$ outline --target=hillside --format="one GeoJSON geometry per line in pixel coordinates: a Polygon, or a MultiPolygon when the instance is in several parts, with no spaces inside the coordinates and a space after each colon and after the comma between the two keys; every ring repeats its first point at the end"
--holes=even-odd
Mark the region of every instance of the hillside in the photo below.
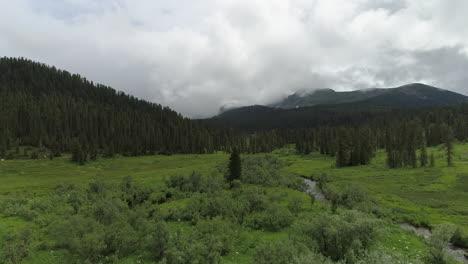
{"type": "Polygon", "coordinates": [[[271,129],[311,128],[326,125],[347,125],[354,126],[366,123],[377,122],[387,125],[389,120],[403,120],[415,117],[422,119],[428,116],[444,114],[443,121],[451,115],[444,115],[447,111],[453,112],[452,116],[464,113],[468,102],[467,96],[421,84],[412,84],[396,88],[386,89],[376,89],[367,91],[337,92],[330,90],[319,90],[308,96],[291,95],[280,104],[275,106],[249,106],[228,110],[206,121],[222,127],[230,127],[249,131],[271,129]],[[318,105],[306,106],[301,106],[309,103],[318,105]]]}
{"type": "Polygon", "coordinates": [[[464,95],[422,84],[414,83],[395,88],[383,89],[375,89],[340,92],[335,91],[331,89],[323,89],[302,95],[298,93],[291,95],[279,102],[271,105],[271,107],[286,108],[284,109],[320,105],[354,103],[359,103],[382,104],[401,107],[412,106],[447,105],[468,102],[468,97],[464,95]]]}
{"type": "Polygon", "coordinates": [[[162,152],[167,153],[199,153],[212,152],[223,143],[215,139],[217,131],[209,129],[198,122],[185,118],[167,107],[141,100],[103,85],[95,84],[83,77],[39,63],[24,59],[10,58],[0,58],[0,157],[4,158],[13,155],[10,151],[22,146],[31,146],[39,149],[44,148],[52,153],[49,155],[60,156],[61,152],[79,151],[84,153],[84,158],[96,156],[98,151],[110,157],[114,154],[137,155],[162,152]]]}
{"type": "Polygon", "coordinates": [[[204,120],[208,123],[223,127],[227,127],[250,131],[270,129],[286,129],[303,128],[318,127],[322,125],[342,125],[359,124],[389,113],[397,110],[387,106],[378,106],[366,104],[347,104],[345,105],[325,105],[287,109],[282,109],[263,106],[252,106],[244,107],[227,111],[210,119],[204,120]]]}

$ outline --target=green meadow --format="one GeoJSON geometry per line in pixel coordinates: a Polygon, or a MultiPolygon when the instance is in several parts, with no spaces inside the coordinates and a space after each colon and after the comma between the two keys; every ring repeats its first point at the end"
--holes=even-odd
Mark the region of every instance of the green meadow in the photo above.
{"type": "Polygon", "coordinates": [[[69,183],[82,184],[87,183],[93,180],[102,180],[114,182],[119,182],[124,176],[132,176],[136,181],[154,186],[161,185],[167,177],[179,173],[185,174],[195,171],[202,173],[206,173],[212,170],[219,162],[227,160],[228,155],[224,153],[216,153],[218,154],[198,155],[189,154],[185,155],[159,156],[125,157],[117,157],[109,159],[100,159],[94,162],[90,162],[81,166],[71,162],[69,154],[52,160],[46,159],[30,160],[32,159],[7,160],[0,163],[0,194],[12,192],[17,192],[36,193],[45,192],[49,190],[59,183],[69,183]]]}
{"type": "MultiPolygon", "coordinates": [[[[407,222],[432,226],[445,222],[454,223],[468,231],[468,145],[460,144],[456,146],[455,166],[451,167],[446,166],[443,148],[430,148],[428,152],[436,155],[436,166],[432,168],[412,168],[388,169],[385,163],[385,153],[380,150],[369,166],[335,168],[333,158],[315,153],[305,156],[301,156],[277,150],[273,154],[288,165],[282,168],[282,172],[293,177],[304,176],[314,178],[327,173],[330,185],[343,190],[354,184],[364,186],[371,197],[381,209],[381,213],[387,224],[379,236],[378,242],[372,247],[394,252],[409,261],[427,253],[428,248],[423,239],[389,222],[407,222]]],[[[185,155],[130,157],[118,157],[90,162],[82,166],[71,163],[69,155],[51,160],[45,159],[32,160],[28,159],[8,160],[0,162],[0,194],[2,198],[11,196],[38,197],[46,194],[59,183],[73,183],[80,186],[86,186],[89,182],[97,180],[119,184],[125,176],[131,176],[137,183],[157,188],[164,186],[168,179],[175,174],[187,175],[195,171],[205,175],[210,174],[219,164],[227,161],[230,155],[223,153],[205,155],[185,155]]],[[[234,243],[232,252],[222,258],[224,263],[253,263],[256,245],[270,241],[276,241],[290,237],[291,232],[290,227],[276,231],[243,229],[242,241],[234,243]]],[[[269,200],[276,200],[279,206],[286,208],[292,199],[301,199],[307,214],[318,214],[329,210],[329,206],[318,201],[311,205],[309,196],[300,191],[282,187],[262,187],[269,200]]],[[[0,241],[9,234],[27,227],[34,229],[38,236],[44,236],[36,222],[30,222],[18,217],[0,215],[0,241]]],[[[35,250],[21,263],[63,263],[67,256],[64,250],[35,250]]],[[[191,198],[181,198],[161,204],[160,209],[168,212],[186,207],[191,198]]],[[[194,226],[184,221],[170,221],[169,226],[171,232],[182,231],[188,233],[192,232],[194,226]]],[[[120,259],[118,263],[154,263],[134,256],[120,259]]]]}
{"type": "Polygon", "coordinates": [[[308,177],[316,178],[322,174],[327,174],[331,185],[341,189],[354,184],[364,186],[370,194],[381,205],[383,212],[398,222],[408,222],[418,225],[423,225],[427,224],[431,226],[446,222],[454,223],[468,230],[468,144],[458,144],[455,148],[454,167],[448,167],[443,147],[428,148],[428,153],[435,153],[435,168],[409,168],[389,169],[386,165],[386,155],[384,151],[378,151],[370,165],[366,166],[339,168],[334,167],[334,159],[329,157],[316,154],[305,156],[293,156],[283,158],[292,164],[284,169],[308,177]]]}

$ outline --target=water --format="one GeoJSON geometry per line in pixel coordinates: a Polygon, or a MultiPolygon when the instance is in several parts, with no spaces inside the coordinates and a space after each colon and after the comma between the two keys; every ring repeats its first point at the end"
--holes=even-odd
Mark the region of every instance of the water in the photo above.
{"type": "MultiPolygon", "coordinates": [[[[307,187],[305,193],[313,195],[316,199],[330,204],[330,201],[326,199],[325,195],[318,189],[316,185],[317,185],[316,181],[310,179],[304,178],[304,182],[307,187]]],[[[468,263],[468,259],[466,254],[468,254],[463,248],[454,247],[453,245],[450,245],[444,250],[446,254],[450,256],[454,259],[462,263],[468,263]]],[[[403,229],[414,232],[417,235],[424,237],[425,239],[429,239],[431,235],[431,231],[427,228],[421,227],[416,227],[408,223],[399,223],[398,225],[403,229]]]]}
{"type": "MultiPolygon", "coordinates": [[[[445,248],[444,250],[446,254],[450,256],[454,259],[462,263],[468,263],[468,260],[465,254],[467,254],[465,250],[461,248],[456,247],[450,244],[449,247],[445,248]]],[[[430,230],[428,228],[420,227],[416,227],[411,225],[407,223],[400,223],[399,226],[404,229],[407,230],[414,232],[416,235],[424,237],[425,239],[429,239],[432,235],[430,230]]]]}
{"type": "Polygon", "coordinates": [[[314,196],[316,200],[324,201],[325,202],[329,202],[326,198],[324,194],[318,190],[318,189],[316,186],[316,181],[304,178],[304,183],[306,184],[307,188],[305,192],[306,193],[314,196]]]}

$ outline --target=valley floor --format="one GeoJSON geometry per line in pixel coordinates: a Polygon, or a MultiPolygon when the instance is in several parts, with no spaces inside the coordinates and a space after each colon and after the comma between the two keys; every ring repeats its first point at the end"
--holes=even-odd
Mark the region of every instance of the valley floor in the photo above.
{"type": "Polygon", "coordinates": [[[432,168],[411,168],[389,169],[386,165],[386,155],[384,151],[378,151],[377,155],[368,166],[340,168],[335,168],[333,158],[321,155],[315,153],[307,156],[290,156],[282,158],[292,164],[284,170],[317,179],[321,174],[327,174],[331,185],[343,189],[351,185],[355,184],[364,186],[372,196],[397,222],[409,222],[416,225],[434,225],[446,222],[454,223],[468,230],[468,144],[458,144],[455,150],[454,167],[447,167],[443,148],[429,148],[427,152],[436,154],[436,166],[432,168]]]}
{"type": "MultiPolygon", "coordinates": [[[[394,252],[403,256],[408,262],[427,253],[428,248],[423,239],[389,222],[408,222],[414,225],[424,225],[433,226],[445,222],[454,223],[468,232],[468,144],[458,144],[456,148],[455,167],[445,166],[444,154],[442,148],[429,148],[429,153],[433,152],[436,157],[436,166],[432,168],[416,168],[388,169],[385,163],[385,152],[379,151],[370,165],[346,168],[335,168],[335,159],[314,153],[306,156],[295,155],[288,149],[277,150],[272,154],[288,164],[281,170],[293,177],[305,176],[316,179],[323,174],[328,174],[329,185],[344,190],[350,185],[357,184],[365,187],[371,197],[381,207],[381,213],[388,222],[375,247],[394,252]]],[[[136,183],[154,187],[162,187],[173,174],[187,175],[195,171],[204,174],[210,174],[216,166],[228,159],[230,155],[223,153],[206,155],[187,155],[128,157],[118,157],[111,159],[103,159],[80,166],[70,162],[68,156],[51,160],[9,160],[0,162],[0,197],[19,196],[27,197],[40,196],[46,194],[59,183],[73,183],[84,186],[90,182],[97,180],[118,183],[126,176],[132,176],[136,183]]],[[[247,230],[242,243],[235,244],[232,252],[222,258],[225,263],[252,263],[256,245],[263,242],[284,239],[290,237],[290,230],[286,228],[276,232],[261,230],[247,230]]],[[[301,199],[304,203],[305,209],[315,214],[329,210],[329,206],[319,201],[311,206],[307,193],[283,187],[261,187],[267,196],[282,195],[279,204],[285,208],[292,199],[301,199]]],[[[32,223],[17,217],[0,215],[0,240],[4,239],[7,234],[28,226],[36,227],[37,223],[32,223]]],[[[22,263],[61,263],[65,254],[63,250],[52,251],[36,250],[22,263]]],[[[186,206],[189,198],[175,200],[162,204],[162,211],[186,206]]],[[[190,230],[194,227],[189,223],[182,221],[174,221],[169,223],[170,230],[190,230]]],[[[134,256],[119,261],[119,263],[135,263],[134,256]]]]}

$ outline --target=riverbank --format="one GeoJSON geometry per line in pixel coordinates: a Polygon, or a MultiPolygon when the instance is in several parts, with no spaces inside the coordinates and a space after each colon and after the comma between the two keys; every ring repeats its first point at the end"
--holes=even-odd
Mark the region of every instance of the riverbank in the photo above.
{"type": "MultiPolygon", "coordinates": [[[[309,194],[314,196],[316,200],[320,200],[327,204],[331,204],[331,201],[327,199],[325,195],[321,192],[317,186],[317,182],[313,180],[303,177],[304,182],[307,187],[306,188],[305,193],[309,194]]],[[[444,250],[445,253],[454,259],[462,263],[468,263],[468,249],[456,247],[450,243],[444,250]]],[[[408,223],[398,223],[397,225],[401,228],[412,232],[417,235],[425,238],[426,240],[430,239],[432,234],[430,228],[420,227],[416,227],[408,223]]]]}

